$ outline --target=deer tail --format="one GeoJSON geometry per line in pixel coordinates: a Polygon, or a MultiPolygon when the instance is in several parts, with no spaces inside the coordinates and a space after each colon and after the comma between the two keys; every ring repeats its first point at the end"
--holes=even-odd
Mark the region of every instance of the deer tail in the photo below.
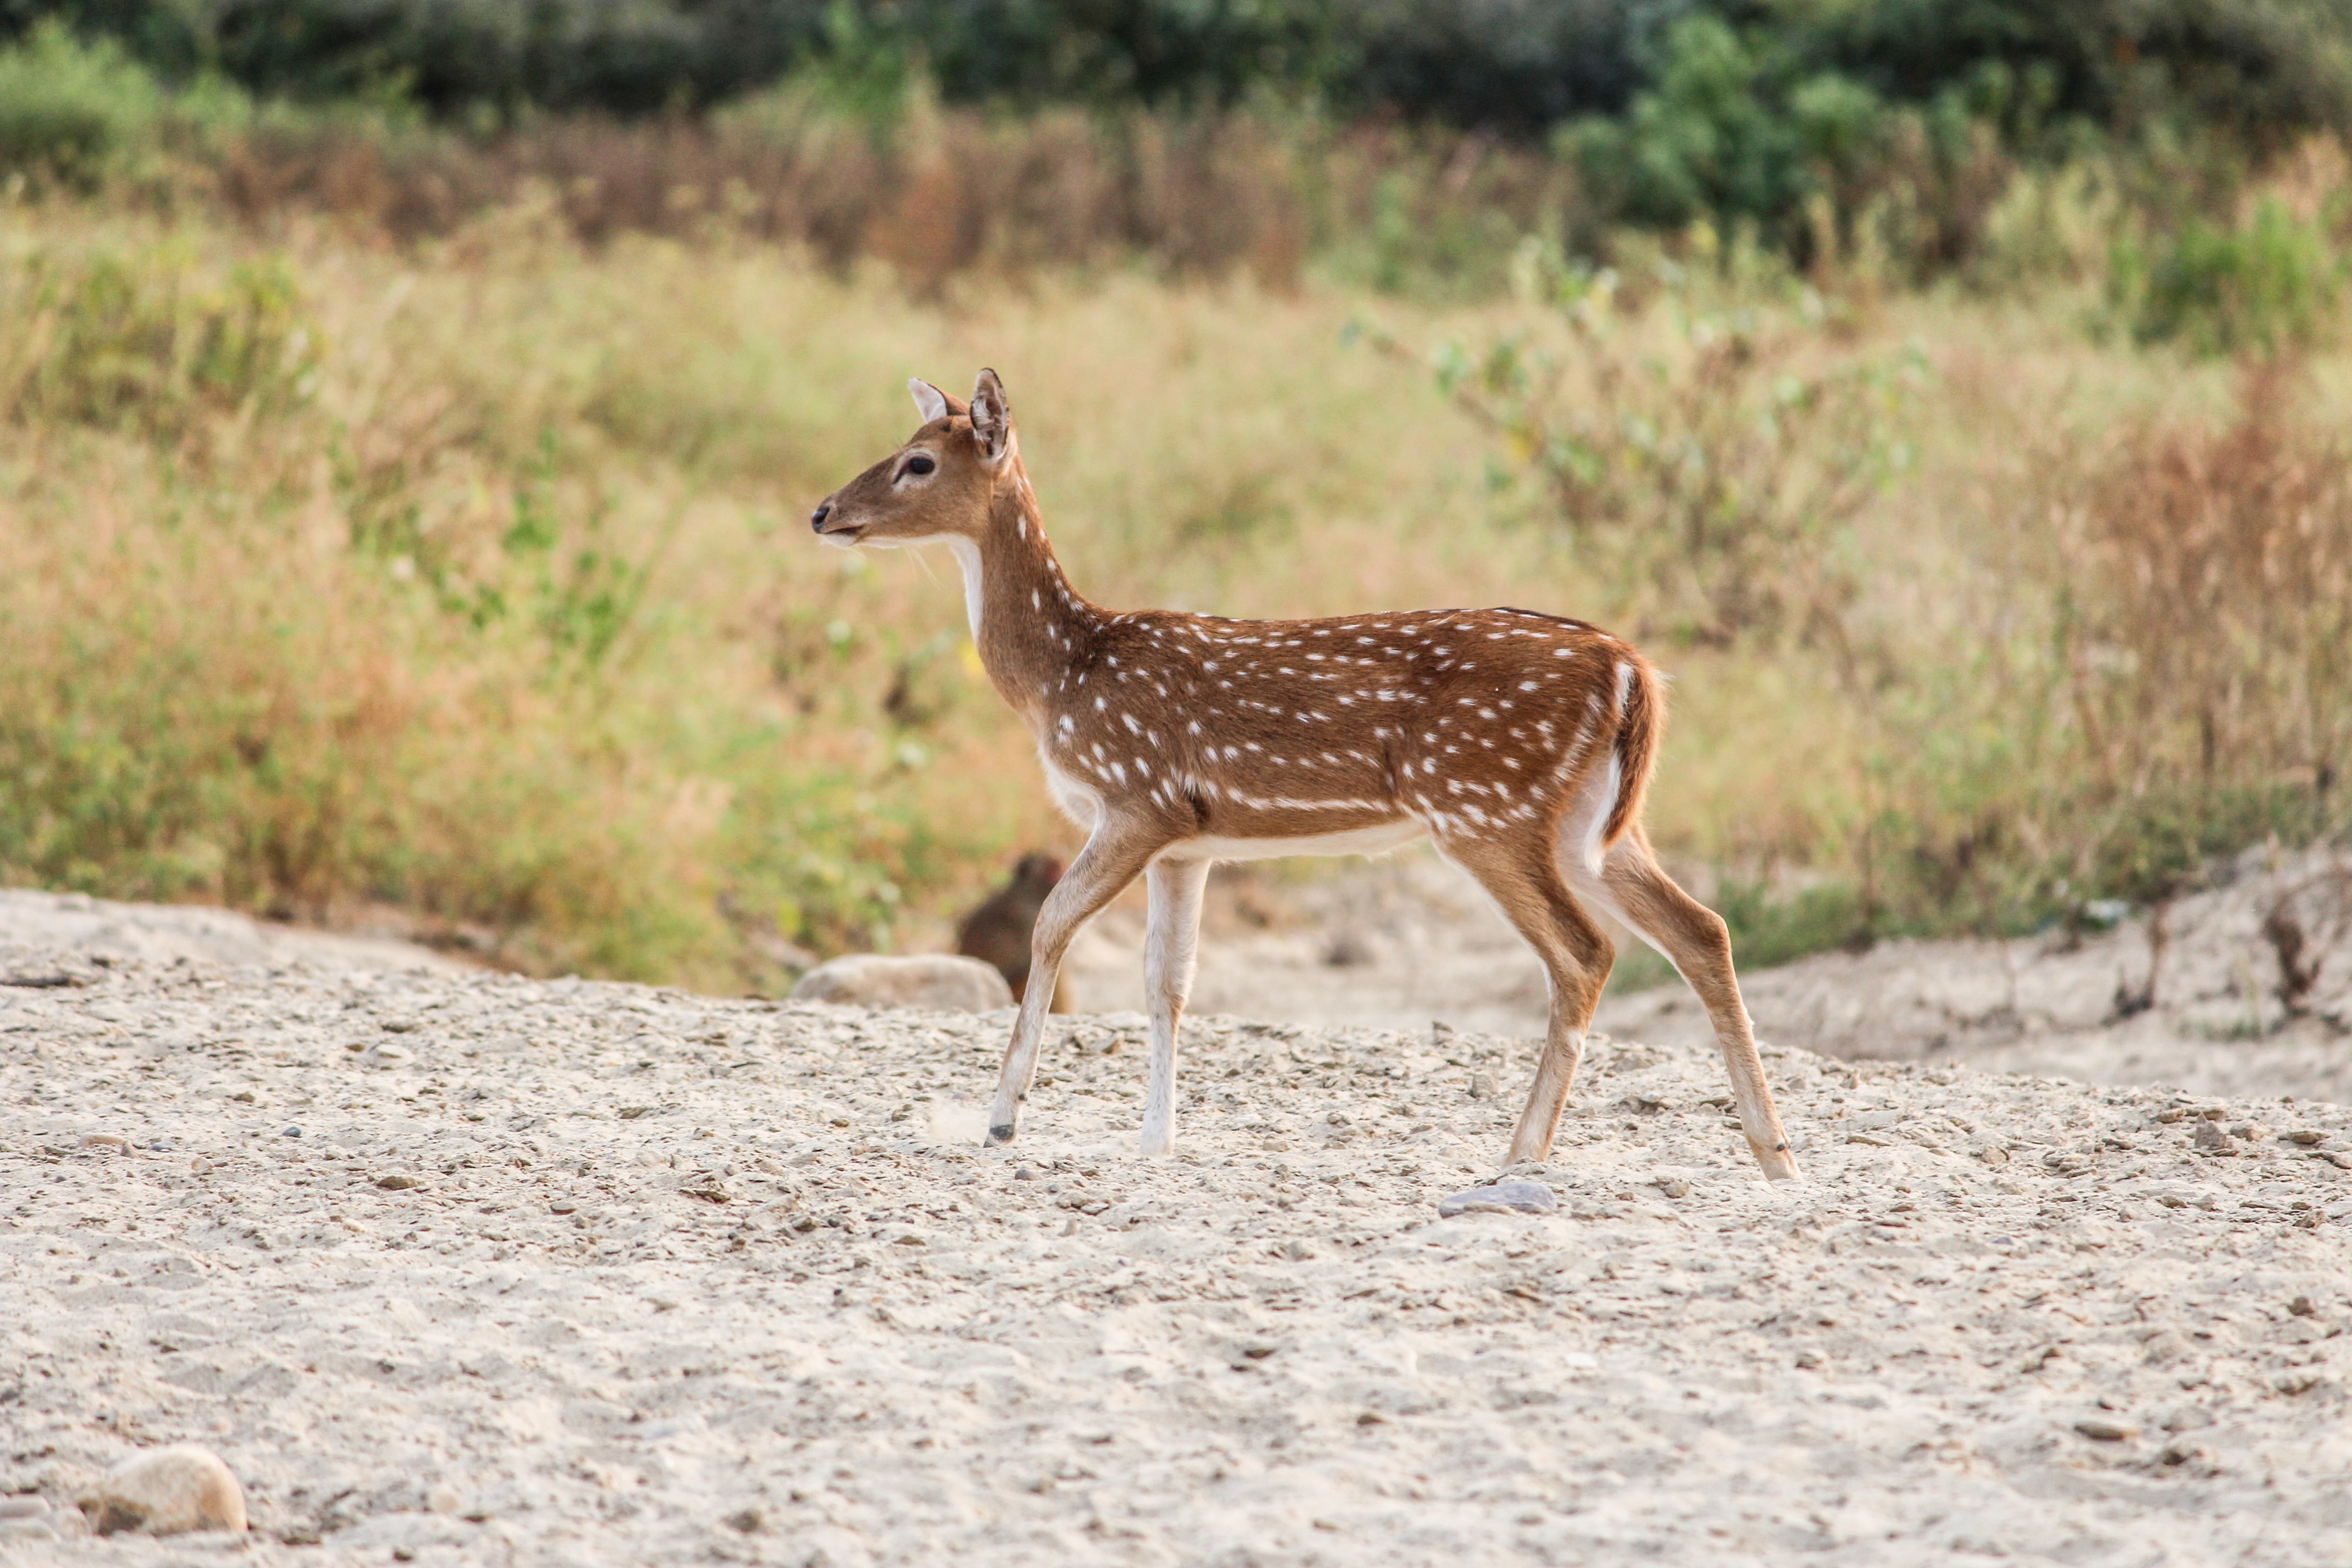
{"type": "Polygon", "coordinates": [[[1600,846],[1603,850],[1614,845],[1638,818],[1655,763],[1656,748],[1664,725],[1665,709],[1662,676],[1641,657],[1627,648],[1616,664],[1618,720],[1612,763],[1617,784],[1615,797],[1600,833],[1600,846]]]}

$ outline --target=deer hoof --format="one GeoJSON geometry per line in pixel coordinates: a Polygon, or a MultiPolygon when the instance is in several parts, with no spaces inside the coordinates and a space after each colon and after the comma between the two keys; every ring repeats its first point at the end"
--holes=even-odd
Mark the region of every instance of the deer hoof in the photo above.
{"type": "Polygon", "coordinates": [[[1016,1129],[1013,1123],[990,1126],[986,1139],[986,1146],[992,1147],[1003,1145],[1013,1141],[1016,1129]]]}

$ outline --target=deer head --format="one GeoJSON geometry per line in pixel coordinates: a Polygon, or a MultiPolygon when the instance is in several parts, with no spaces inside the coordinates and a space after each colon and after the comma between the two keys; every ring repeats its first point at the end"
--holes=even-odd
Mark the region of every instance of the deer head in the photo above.
{"type": "Polygon", "coordinates": [[[980,371],[970,404],[951,398],[927,382],[913,378],[908,384],[925,423],[903,446],[825,499],[812,513],[812,528],[825,542],[844,547],[860,544],[896,546],[977,537],[986,527],[998,481],[1013,468],[1015,442],[1005,391],[992,369],[980,371]]]}

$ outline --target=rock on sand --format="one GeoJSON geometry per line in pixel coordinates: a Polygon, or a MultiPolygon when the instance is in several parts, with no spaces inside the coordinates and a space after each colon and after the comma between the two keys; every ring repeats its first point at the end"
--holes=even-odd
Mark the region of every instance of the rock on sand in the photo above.
{"type": "Polygon", "coordinates": [[[895,956],[856,953],[828,961],[807,973],[793,989],[793,999],[887,1008],[919,1008],[941,1011],[982,1012],[1013,1005],[1013,998],[1000,972],[975,959],[950,955],[895,956]]]}
{"type": "Polygon", "coordinates": [[[131,1531],[163,1536],[194,1531],[244,1531],[247,1524],[243,1492],[236,1477],[220,1458],[202,1447],[182,1444],[137,1456],[111,1471],[79,1504],[95,1531],[102,1536],[131,1531]]]}

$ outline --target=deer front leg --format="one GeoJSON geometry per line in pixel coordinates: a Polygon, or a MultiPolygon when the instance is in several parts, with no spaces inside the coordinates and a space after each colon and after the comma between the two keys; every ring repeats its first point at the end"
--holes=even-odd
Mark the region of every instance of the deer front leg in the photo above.
{"type": "Polygon", "coordinates": [[[1004,1059],[985,1142],[992,1147],[1011,1142],[1017,1129],[1019,1110],[1034,1080],[1044,1023],[1057,984],[1061,964],[1069,942],[1098,911],[1128,886],[1168,841],[1166,834],[1139,821],[1106,816],[1043,904],[1032,934],[1032,966],[1004,1059]]]}
{"type": "Polygon", "coordinates": [[[1145,975],[1150,1032],[1149,1076],[1139,1152],[1148,1156],[1171,1152],[1173,1143],[1178,1033],[1196,968],[1199,924],[1210,864],[1209,860],[1154,860],[1147,873],[1149,905],[1145,975]]]}

